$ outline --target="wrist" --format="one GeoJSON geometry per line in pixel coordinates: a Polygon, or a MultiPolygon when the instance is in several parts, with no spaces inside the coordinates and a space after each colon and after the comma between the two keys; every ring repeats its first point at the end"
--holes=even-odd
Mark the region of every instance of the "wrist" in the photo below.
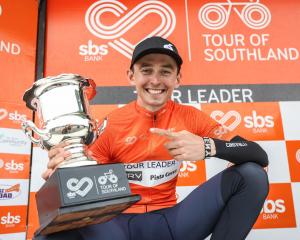
{"type": "Polygon", "coordinates": [[[216,149],[215,144],[213,140],[213,139],[207,137],[203,137],[204,145],[204,158],[208,158],[216,155],[216,149]]]}

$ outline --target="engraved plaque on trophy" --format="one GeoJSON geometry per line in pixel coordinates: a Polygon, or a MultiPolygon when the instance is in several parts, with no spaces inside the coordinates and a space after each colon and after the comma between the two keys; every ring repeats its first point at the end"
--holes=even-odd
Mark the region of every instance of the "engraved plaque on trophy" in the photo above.
{"type": "MultiPolygon", "coordinates": [[[[65,148],[72,154],[62,162],[36,194],[36,199],[40,223],[40,227],[34,235],[43,235],[85,226],[91,224],[101,223],[111,219],[139,200],[140,196],[131,194],[127,177],[123,164],[99,164],[85,154],[85,147],[96,140],[101,131],[89,113],[89,101],[95,94],[95,85],[93,81],[74,74],[62,74],[57,76],[40,79],[33,84],[32,88],[26,91],[23,98],[27,106],[38,113],[39,127],[29,120],[22,122],[22,128],[32,142],[48,150],[52,147],[62,142],[69,142],[65,148]]],[[[106,124],[105,120],[102,127],[106,124]]]]}

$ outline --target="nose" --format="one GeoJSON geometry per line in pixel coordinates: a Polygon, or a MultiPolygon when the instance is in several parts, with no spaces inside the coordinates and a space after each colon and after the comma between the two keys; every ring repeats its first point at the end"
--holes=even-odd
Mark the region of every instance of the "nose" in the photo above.
{"type": "Polygon", "coordinates": [[[161,82],[159,73],[155,73],[151,76],[150,83],[154,85],[159,85],[161,82]]]}

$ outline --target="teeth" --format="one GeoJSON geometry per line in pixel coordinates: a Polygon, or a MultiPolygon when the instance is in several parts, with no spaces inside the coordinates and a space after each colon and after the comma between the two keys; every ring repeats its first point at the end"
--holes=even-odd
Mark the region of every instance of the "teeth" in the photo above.
{"type": "Polygon", "coordinates": [[[163,92],[163,90],[155,89],[147,89],[147,91],[151,94],[159,94],[163,92]]]}

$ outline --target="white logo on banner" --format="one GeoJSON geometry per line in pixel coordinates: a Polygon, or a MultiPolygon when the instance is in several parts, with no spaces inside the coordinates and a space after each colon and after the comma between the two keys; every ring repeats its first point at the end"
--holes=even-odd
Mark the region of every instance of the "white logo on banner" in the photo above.
{"type": "Polygon", "coordinates": [[[299,164],[300,164],[300,149],[298,149],[296,153],[296,159],[299,164]]]}
{"type": "Polygon", "coordinates": [[[218,110],[216,110],[212,112],[210,116],[214,119],[219,123],[225,127],[229,130],[232,131],[237,128],[237,127],[241,122],[241,116],[238,112],[234,111],[228,111],[225,115],[223,111],[218,110]],[[228,122],[231,122],[229,125],[228,122]]]}
{"type": "Polygon", "coordinates": [[[3,120],[5,117],[6,119],[6,117],[8,114],[7,110],[3,108],[0,108],[0,120],[3,120]]]}
{"type": "Polygon", "coordinates": [[[231,0],[227,0],[227,3],[223,2],[218,2],[208,3],[202,6],[199,12],[198,17],[203,26],[207,27],[206,28],[215,30],[223,28],[228,22],[232,9],[233,9],[245,24],[249,27],[253,29],[262,29],[268,26],[271,20],[271,14],[268,8],[257,0],[256,2],[250,1],[246,3],[244,2],[240,2],[232,3],[231,0]],[[210,14],[218,15],[216,19],[210,18],[210,14]],[[255,15],[260,17],[257,19],[252,17],[255,15]]]}
{"type": "Polygon", "coordinates": [[[176,22],[176,18],[172,9],[166,4],[160,1],[145,1],[139,4],[126,14],[127,8],[125,5],[118,1],[106,0],[98,1],[91,5],[87,11],[85,17],[85,24],[89,31],[95,36],[102,39],[113,40],[108,42],[108,45],[128,58],[131,58],[135,44],[131,43],[122,36],[146,16],[153,13],[158,14],[161,18],[161,24],[145,37],[142,40],[148,37],[155,36],[159,36],[166,38],[173,32],[176,22]],[[108,12],[111,13],[120,18],[117,22],[109,26],[103,24],[100,19],[101,15],[108,12]]]}
{"type": "Polygon", "coordinates": [[[90,178],[86,177],[83,177],[83,178],[79,180],[75,178],[72,178],[67,181],[67,187],[71,192],[70,192],[66,195],[70,198],[75,198],[76,196],[76,194],[82,197],[86,196],[93,186],[93,182],[90,178]],[[84,188],[83,185],[86,184],[86,185],[84,188]]]}
{"type": "Polygon", "coordinates": [[[2,14],[2,8],[0,4],[0,17],[2,14]]]}

